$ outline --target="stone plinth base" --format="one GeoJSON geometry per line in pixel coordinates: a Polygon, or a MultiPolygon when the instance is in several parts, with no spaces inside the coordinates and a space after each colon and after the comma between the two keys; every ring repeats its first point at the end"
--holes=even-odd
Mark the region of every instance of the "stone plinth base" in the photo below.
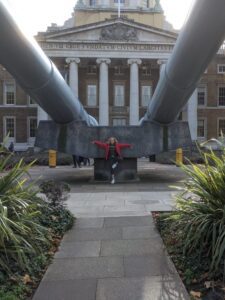
{"type": "MultiPolygon", "coordinates": [[[[137,171],[137,158],[125,158],[122,160],[120,160],[118,165],[115,171],[115,177],[117,182],[131,181],[138,180],[137,171]]],[[[110,181],[111,179],[110,169],[110,165],[109,161],[106,160],[101,158],[97,158],[95,159],[94,160],[94,179],[97,181],[110,181]]]]}

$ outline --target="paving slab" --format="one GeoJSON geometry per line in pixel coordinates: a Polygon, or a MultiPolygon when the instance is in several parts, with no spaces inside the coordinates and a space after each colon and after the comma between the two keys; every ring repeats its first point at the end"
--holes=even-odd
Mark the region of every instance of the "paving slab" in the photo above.
{"type": "Polygon", "coordinates": [[[163,249],[164,247],[162,242],[160,238],[156,237],[157,238],[147,239],[149,240],[144,239],[134,240],[124,240],[106,241],[102,241],[100,256],[118,256],[147,255],[155,255],[159,253],[163,256],[163,249]]]}
{"type": "Polygon", "coordinates": [[[122,230],[122,239],[148,239],[156,237],[158,237],[159,233],[158,232],[154,226],[136,226],[131,227],[124,227],[122,230]]]}
{"type": "Polygon", "coordinates": [[[45,280],[49,281],[61,280],[82,279],[95,278],[124,277],[124,271],[123,258],[119,257],[94,257],[92,258],[73,258],[55,259],[48,269],[44,277],[44,282],[45,280]]]}
{"type": "Polygon", "coordinates": [[[78,207],[71,205],[73,206],[69,206],[69,208],[73,213],[73,211],[78,215],[80,213],[87,213],[87,211],[90,215],[90,213],[94,215],[100,213],[104,211],[104,206],[97,206],[85,207],[87,206],[78,207]]]}
{"type": "Polygon", "coordinates": [[[87,279],[85,280],[73,280],[53,281],[55,282],[49,281],[43,281],[40,285],[38,289],[33,298],[33,300],[95,300],[96,298],[96,292],[97,280],[93,279],[87,279]]]}
{"type": "Polygon", "coordinates": [[[82,241],[91,241],[110,240],[117,240],[122,239],[122,228],[95,228],[77,229],[75,228],[71,230],[64,236],[63,243],[67,242],[82,241]]]}
{"type": "Polygon", "coordinates": [[[85,211],[87,212],[79,212],[76,208],[72,207],[71,206],[70,210],[74,215],[75,216],[79,218],[96,218],[101,217],[99,218],[117,217],[122,217],[126,216],[127,217],[138,216],[142,217],[143,216],[151,216],[151,212],[150,210],[140,211],[111,211],[105,212],[103,207],[103,211],[93,212],[85,211]]]}
{"type": "Polygon", "coordinates": [[[152,276],[154,277],[134,278],[129,278],[107,279],[102,279],[98,281],[97,292],[96,300],[188,300],[189,297],[180,279],[175,276],[152,276]]]}
{"type": "Polygon", "coordinates": [[[105,219],[104,226],[105,227],[118,227],[137,226],[150,226],[154,224],[152,218],[148,216],[141,217],[139,216],[134,216],[132,217],[123,217],[115,218],[117,217],[110,218],[110,217],[105,219]]]}
{"type": "Polygon", "coordinates": [[[104,206],[104,212],[132,212],[130,211],[139,212],[145,212],[146,210],[146,209],[145,205],[137,204],[133,204],[135,205],[131,205],[115,206],[104,206]]]}
{"type": "Polygon", "coordinates": [[[77,220],[76,218],[75,224],[75,228],[99,228],[103,227],[104,219],[105,218],[78,218],[77,220]]]}
{"type": "Polygon", "coordinates": [[[163,275],[176,273],[176,271],[173,265],[166,255],[161,255],[163,254],[159,252],[159,253],[153,255],[143,256],[134,256],[124,257],[125,277],[146,277],[163,275]]]}
{"type": "Polygon", "coordinates": [[[59,251],[55,254],[55,258],[67,258],[86,257],[98,257],[100,253],[100,249],[101,245],[100,241],[86,241],[84,242],[75,242],[65,243],[65,242],[59,247],[59,251]]]}
{"type": "Polygon", "coordinates": [[[91,199],[75,200],[71,200],[71,199],[67,201],[67,204],[72,207],[91,207],[108,206],[124,206],[125,204],[125,200],[115,199],[109,200],[111,199],[91,199]]]}
{"type": "Polygon", "coordinates": [[[155,204],[160,204],[160,201],[158,200],[141,199],[140,200],[128,199],[126,200],[125,201],[125,205],[136,205],[134,204],[138,205],[137,204],[141,205],[139,204],[145,205],[150,204],[148,205],[152,204],[150,205],[155,204]]]}

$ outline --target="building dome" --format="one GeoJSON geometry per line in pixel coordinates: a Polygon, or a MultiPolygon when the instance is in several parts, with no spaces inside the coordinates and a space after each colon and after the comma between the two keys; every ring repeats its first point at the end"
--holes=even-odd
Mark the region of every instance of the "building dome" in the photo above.
{"type": "Polygon", "coordinates": [[[136,9],[157,10],[161,10],[160,0],[78,0],[76,4],[76,8],[80,8],[84,7],[89,8],[117,8],[118,6],[118,2],[120,1],[121,10],[122,9],[136,9]]]}

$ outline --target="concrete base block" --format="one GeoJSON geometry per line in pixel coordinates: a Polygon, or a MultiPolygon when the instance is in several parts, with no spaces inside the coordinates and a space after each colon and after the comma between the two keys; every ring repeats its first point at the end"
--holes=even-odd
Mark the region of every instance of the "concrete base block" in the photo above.
{"type": "Polygon", "coordinates": [[[150,122],[144,122],[142,126],[97,126],[89,127],[81,122],[72,122],[69,124],[57,124],[52,121],[41,121],[38,128],[36,137],[35,146],[39,148],[56,150],[59,152],[92,158],[105,158],[105,151],[92,144],[93,140],[107,141],[110,136],[114,136],[122,143],[129,143],[134,146],[130,149],[123,149],[122,154],[124,158],[131,158],[145,157],[170,150],[175,150],[181,147],[189,147],[192,143],[188,123],[178,121],[168,125],[163,125],[150,122]]]}

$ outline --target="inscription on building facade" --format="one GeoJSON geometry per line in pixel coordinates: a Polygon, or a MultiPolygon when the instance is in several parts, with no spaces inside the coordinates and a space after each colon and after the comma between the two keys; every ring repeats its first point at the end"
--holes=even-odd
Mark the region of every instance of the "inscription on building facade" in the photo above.
{"type": "Polygon", "coordinates": [[[146,51],[171,52],[173,49],[174,45],[162,44],[116,44],[90,43],[72,43],[46,42],[40,42],[40,46],[45,50],[52,49],[50,50],[58,49],[62,49],[66,50],[67,49],[86,50],[104,50],[119,51],[123,50],[132,51],[146,51]]]}

